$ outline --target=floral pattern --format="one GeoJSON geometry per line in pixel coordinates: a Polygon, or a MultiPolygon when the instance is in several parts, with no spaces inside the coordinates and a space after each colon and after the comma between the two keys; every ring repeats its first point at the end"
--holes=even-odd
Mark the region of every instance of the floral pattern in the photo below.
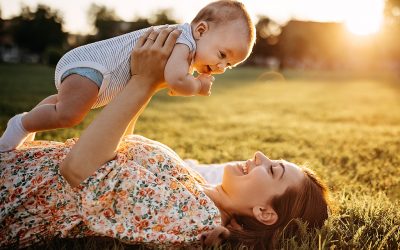
{"type": "Polygon", "coordinates": [[[0,247],[15,244],[24,247],[41,240],[56,237],[110,236],[127,243],[139,243],[158,246],[193,245],[199,244],[199,235],[221,224],[220,213],[214,204],[205,194],[200,184],[204,181],[201,176],[190,168],[167,146],[140,136],[129,136],[124,139],[115,158],[99,168],[94,174],[82,182],[79,186],[72,188],[59,173],[59,165],[76,141],[72,138],[64,143],[41,141],[26,143],[21,149],[0,154],[0,247]]]}

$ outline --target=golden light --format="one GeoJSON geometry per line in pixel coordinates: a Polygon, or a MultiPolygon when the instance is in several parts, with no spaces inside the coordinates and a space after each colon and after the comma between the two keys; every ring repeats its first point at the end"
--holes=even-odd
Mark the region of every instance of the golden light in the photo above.
{"type": "Polygon", "coordinates": [[[345,18],[344,22],[349,32],[353,33],[353,34],[362,36],[367,35],[371,35],[378,32],[382,25],[383,19],[383,15],[384,1],[373,0],[375,1],[370,1],[363,3],[357,2],[359,1],[354,1],[355,5],[351,9],[354,11],[349,12],[345,18]]]}

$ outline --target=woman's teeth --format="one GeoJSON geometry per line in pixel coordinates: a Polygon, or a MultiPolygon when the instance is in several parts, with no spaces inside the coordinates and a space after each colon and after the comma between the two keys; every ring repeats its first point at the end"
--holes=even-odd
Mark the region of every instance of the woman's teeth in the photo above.
{"type": "Polygon", "coordinates": [[[243,165],[242,170],[244,174],[248,174],[248,170],[247,165],[243,165]]]}

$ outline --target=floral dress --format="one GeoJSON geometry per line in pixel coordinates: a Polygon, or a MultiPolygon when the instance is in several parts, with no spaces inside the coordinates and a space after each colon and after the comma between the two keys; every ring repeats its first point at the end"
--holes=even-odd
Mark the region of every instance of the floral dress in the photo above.
{"type": "Polygon", "coordinates": [[[102,166],[93,174],[76,187],[72,188],[59,172],[59,165],[76,141],[72,139],[64,143],[41,141],[26,143],[22,149],[0,154],[0,248],[14,244],[22,247],[54,237],[109,236],[131,244],[144,244],[150,246],[173,246],[198,245],[200,234],[222,224],[219,211],[212,201],[206,196],[200,184],[204,180],[183,162],[170,148],[158,142],[139,136],[130,136],[125,138],[121,144],[116,157],[102,166]]]}

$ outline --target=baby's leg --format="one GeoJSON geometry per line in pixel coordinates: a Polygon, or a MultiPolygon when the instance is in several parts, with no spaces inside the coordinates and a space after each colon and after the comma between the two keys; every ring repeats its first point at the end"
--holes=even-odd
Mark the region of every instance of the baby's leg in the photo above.
{"type": "Polygon", "coordinates": [[[98,88],[96,84],[87,78],[76,74],[73,74],[64,79],[61,85],[57,96],[44,101],[33,109],[22,118],[22,122],[23,126],[27,131],[32,132],[48,130],[59,128],[66,128],[74,126],[81,122],[89,111],[97,99],[98,92],[98,88]],[[55,100],[56,99],[55,103],[50,103],[55,100]]]}
{"type": "MultiPolygon", "coordinates": [[[[43,100],[38,104],[37,103],[36,107],[45,104],[56,104],[57,100],[57,94],[56,94],[48,97],[43,100]]],[[[29,142],[34,141],[36,133],[37,132],[30,132],[24,141],[25,142],[29,142]]]]}
{"type": "Polygon", "coordinates": [[[12,118],[8,123],[7,128],[0,140],[0,152],[8,151],[16,148],[25,140],[29,133],[34,132],[54,129],[59,128],[65,128],[74,126],[80,123],[89,111],[97,99],[98,91],[98,86],[93,82],[87,78],[76,74],[72,74],[64,79],[60,87],[59,92],[56,96],[51,96],[47,98],[29,112],[25,114],[20,114],[12,118]]]}

